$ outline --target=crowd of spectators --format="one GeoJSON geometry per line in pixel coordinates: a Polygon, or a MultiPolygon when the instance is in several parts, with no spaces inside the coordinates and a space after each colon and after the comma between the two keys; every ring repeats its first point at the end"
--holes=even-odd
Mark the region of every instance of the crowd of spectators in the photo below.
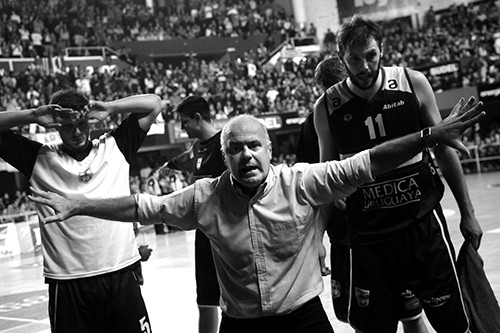
{"type": "Polygon", "coordinates": [[[75,1],[53,0],[0,0],[0,57],[40,57],[62,53],[65,47],[104,46],[116,41],[166,40],[175,38],[190,39],[204,37],[246,37],[257,34],[278,35],[282,39],[278,41],[269,40],[270,44],[265,47],[272,47],[275,41],[279,43],[287,38],[302,34],[316,36],[315,25],[299,26],[295,21],[293,15],[287,14],[284,8],[272,0],[179,0],[173,1],[159,0],[154,5],[148,6],[149,1],[119,0],[89,0],[75,1]]]}
{"type": "MultiPolygon", "coordinates": [[[[150,63],[124,69],[116,68],[105,70],[91,68],[75,67],[67,72],[47,74],[35,67],[19,73],[3,73],[0,78],[0,109],[9,110],[32,108],[46,103],[53,92],[63,87],[74,86],[84,91],[93,99],[106,101],[138,93],[155,93],[162,97],[164,104],[164,121],[170,120],[173,107],[185,97],[191,94],[200,94],[208,100],[214,117],[218,119],[225,118],[244,113],[254,114],[275,113],[295,111],[304,114],[311,110],[319,92],[314,83],[314,69],[320,59],[316,57],[310,57],[298,64],[292,70],[284,71],[279,67],[263,66],[256,70],[256,52],[250,50],[238,61],[232,63],[201,60],[197,58],[190,58],[177,67],[165,66],[161,63],[150,63]]],[[[101,125],[112,129],[115,122],[111,118],[110,122],[101,125]]],[[[24,132],[30,130],[25,126],[24,132]]]]}
{"type": "Polygon", "coordinates": [[[34,204],[29,200],[25,191],[21,190],[16,190],[12,196],[7,192],[3,193],[0,199],[0,223],[25,221],[27,219],[22,215],[26,212],[34,211],[34,204]]]}
{"type": "Polygon", "coordinates": [[[496,1],[488,0],[452,5],[444,10],[437,12],[431,6],[427,12],[422,23],[419,27],[413,27],[410,20],[399,19],[384,24],[385,35],[383,64],[388,65],[397,65],[406,66],[417,69],[425,69],[438,64],[457,62],[460,66],[460,71],[457,76],[452,76],[450,82],[444,82],[429,74],[429,78],[435,91],[460,86],[471,86],[500,81],[500,9],[496,1]]]}
{"type": "MultiPolygon", "coordinates": [[[[127,68],[109,67],[72,67],[65,70],[48,73],[36,65],[19,72],[0,71],[0,110],[12,110],[36,107],[47,102],[50,95],[61,88],[72,86],[85,91],[91,99],[112,100],[138,93],[154,93],[161,96],[164,104],[163,121],[170,121],[174,117],[172,110],[179,101],[191,94],[200,94],[208,100],[214,117],[219,120],[243,113],[257,114],[295,111],[304,115],[309,112],[320,93],[313,81],[314,68],[325,54],[304,58],[299,64],[291,61],[282,66],[261,65],[260,61],[270,50],[265,44],[248,51],[234,61],[217,61],[191,57],[178,66],[159,62],[141,63],[127,68]]],[[[143,1],[116,1],[90,0],[77,2],[57,0],[28,0],[21,2],[10,0],[0,0],[0,48],[5,56],[12,56],[13,45],[21,44],[23,51],[19,56],[55,54],[66,46],[105,45],[114,40],[137,40],[175,38],[195,38],[206,36],[226,36],[259,33],[269,34],[278,32],[283,38],[299,35],[316,35],[314,24],[306,28],[298,27],[290,16],[272,1],[203,0],[170,2],[158,0],[155,8],[148,8],[143,1]]],[[[485,83],[500,82],[499,37],[499,7],[492,1],[482,1],[477,3],[455,5],[437,13],[431,7],[420,27],[414,28],[404,19],[385,24],[384,65],[399,65],[420,68],[451,61],[459,61],[461,70],[459,85],[475,85],[485,83]]],[[[468,140],[474,155],[481,157],[500,155],[500,131],[497,124],[482,136],[477,133],[468,140]]],[[[180,175],[178,179],[156,179],[155,187],[163,192],[187,180],[180,175]]],[[[145,191],[153,177],[132,178],[132,190],[145,191]]],[[[294,164],[293,150],[282,150],[273,161],[294,164]]],[[[335,35],[329,30],[324,37],[326,53],[335,50],[335,35]]],[[[500,169],[500,160],[491,160],[483,165],[483,171],[500,169]]],[[[15,200],[7,206],[0,206],[0,214],[15,211],[15,200]]],[[[112,129],[119,119],[110,119],[97,125],[112,129]]],[[[45,129],[34,126],[19,129],[25,133],[36,133],[45,129]]],[[[435,90],[443,89],[442,82],[428,74],[435,90]]],[[[471,162],[463,165],[466,172],[477,171],[471,162]]]]}

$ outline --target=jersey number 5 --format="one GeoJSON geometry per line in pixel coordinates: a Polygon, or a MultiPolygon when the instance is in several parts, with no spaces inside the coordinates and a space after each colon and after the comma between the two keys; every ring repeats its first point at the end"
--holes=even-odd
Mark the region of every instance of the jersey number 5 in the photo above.
{"type": "Polygon", "coordinates": [[[378,130],[378,137],[382,137],[386,136],[386,133],[383,121],[382,114],[377,114],[375,118],[371,116],[367,117],[366,121],[365,119],[365,124],[368,128],[369,134],[370,139],[373,140],[377,138],[377,135],[375,127],[375,123],[376,123],[378,130]]]}
{"type": "Polygon", "coordinates": [[[150,325],[146,318],[147,317],[144,317],[140,319],[140,322],[141,332],[145,333],[149,333],[151,332],[150,325]]]}

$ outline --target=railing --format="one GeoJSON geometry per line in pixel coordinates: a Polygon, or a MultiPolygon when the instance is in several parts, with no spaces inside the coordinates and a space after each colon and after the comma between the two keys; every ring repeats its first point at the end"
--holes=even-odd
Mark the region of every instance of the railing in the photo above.
{"type": "Polygon", "coordinates": [[[13,223],[24,222],[32,220],[37,217],[37,215],[36,211],[27,211],[21,213],[6,215],[0,215],[0,224],[5,223],[13,223]]]}
{"type": "Polygon", "coordinates": [[[460,161],[463,166],[472,164],[475,168],[475,172],[480,173],[483,171],[482,164],[492,161],[499,160],[498,164],[500,165],[500,143],[495,143],[491,144],[472,145],[466,147],[469,149],[471,158],[461,159],[460,161]],[[481,156],[481,152],[485,149],[489,149],[490,148],[496,149],[496,153],[489,155],[481,156]]]}

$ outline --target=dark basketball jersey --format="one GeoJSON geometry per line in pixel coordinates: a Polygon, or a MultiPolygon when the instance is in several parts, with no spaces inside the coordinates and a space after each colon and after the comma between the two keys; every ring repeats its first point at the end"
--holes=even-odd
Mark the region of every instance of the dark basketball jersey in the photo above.
{"type": "MultiPolygon", "coordinates": [[[[386,141],[411,133],[419,131],[422,127],[420,116],[420,105],[414,92],[406,70],[400,67],[383,67],[381,71],[383,83],[380,89],[370,101],[357,96],[349,89],[345,80],[328,89],[326,102],[329,126],[337,149],[342,159],[386,141]]],[[[398,232],[407,227],[429,212],[438,204],[443,192],[443,186],[433,164],[428,152],[424,151],[391,172],[378,177],[373,183],[363,185],[347,199],[350,240],[352,246],[380,242],[396,236],[398,232]]]]}
{"type": "Polygon", "coordinates": [[[167,166],[173,169],[192,172],[196,179],[209,177],[210,178],[214,178],[219,176],[227,169],[224,162],[221,151],[221,146],[220,141],[221,131],[220,131],[207,140],[201,142],[197,139],[188,150],[173,158],[168,162],[167,166]]]}

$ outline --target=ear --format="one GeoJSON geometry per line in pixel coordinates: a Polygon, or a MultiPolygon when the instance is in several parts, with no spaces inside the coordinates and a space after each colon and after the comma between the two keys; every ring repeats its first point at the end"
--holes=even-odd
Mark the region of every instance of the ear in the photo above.
{"type": "Polygon", "coordinates": [[[200,122],[203,120],[203,119],[200,113],[196,112],[198,113],[195,113],[193,118],[197,121],[200,122]]]}
{"type": "Polygon", "coordinates": [[[229,168],[228,164],[227,166],[226,158],[226,154],[223,148],[221,147],[220,151],[221,153],[222,159],[226,168],[229,168]]]}

